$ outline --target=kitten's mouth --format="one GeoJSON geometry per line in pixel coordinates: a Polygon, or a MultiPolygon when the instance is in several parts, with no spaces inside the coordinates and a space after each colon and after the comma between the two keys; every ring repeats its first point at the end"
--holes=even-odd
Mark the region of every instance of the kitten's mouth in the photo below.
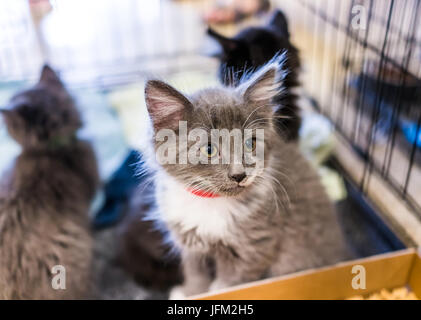
{"type": "Polygon", "coordinates": [[[239,186],[240,187],[245,188],[251,185],[255,179],[255,176],[248,176],[238,184],[239,186]]]}
{"type": "Polygon", "coordinates": [[[247,187],[239,184],[238,185],[230,187],[221,187],[219,188],[221,196],[222,195],[228,197],[232,196],[236,196],[242,193],[246,188],[247,187]]]}
{"type": "Polygon", "coordinates": [[[251,175],[246,177],[246,178],[239,182],[228,186],[223,186],[219,188],[220,192],[225,195],[228,196],[234,196],[238,195],[244,191],[249,187],[252,185],[255,180],[256,177],[253,175],[251,175]]]}

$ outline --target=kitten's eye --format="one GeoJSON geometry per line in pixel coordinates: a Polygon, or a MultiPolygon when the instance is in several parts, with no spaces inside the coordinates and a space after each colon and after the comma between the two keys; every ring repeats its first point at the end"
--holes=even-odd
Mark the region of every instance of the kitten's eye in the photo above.
{"type": "Polygon", "coordinates": [[[254,138],[250,138],[246,140],[244,144],[245,146],[245,150],[249,152],[251,152],[255,150],[256,146],[256,138],[252,137],[254,138]]]}
{"type": "Polygon", "coordinates": [[[209,145],[202,146],[200,149],[200,150],[202,153],[203,154],[209,158],[211,158],[215,156],[218,152],[218,148],[215,146],[211,144],[207,144],[209,145]]]}

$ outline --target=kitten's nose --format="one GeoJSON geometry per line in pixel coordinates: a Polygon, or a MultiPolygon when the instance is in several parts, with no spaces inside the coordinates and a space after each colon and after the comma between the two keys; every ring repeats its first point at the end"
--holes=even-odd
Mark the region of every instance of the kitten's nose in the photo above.
{"type": "Polygon", "coordinates": [[[230,178],[233,180],[239,183],[243,180],[246,176],[245,172],[243,172],[241,173],[232,174],[231,173],[230,178]]]}

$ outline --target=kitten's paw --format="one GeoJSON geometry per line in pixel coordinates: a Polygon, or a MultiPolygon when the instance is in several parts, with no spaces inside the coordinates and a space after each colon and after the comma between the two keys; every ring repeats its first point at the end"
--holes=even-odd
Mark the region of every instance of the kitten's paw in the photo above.
{"type": "Polygon", "coordinates": [[[171,289],[169,297],[170,300],[184,300],[186,299],[186,295],[185,294],[182,286],[176,286],[171,289]]]}
{"type": "Polygon", "coordinates": [[[229,283],[228,285],[226,282],[219,280],[214,280],[211,284],[209,290],[210,291],[214,291],[223,289],[229,287],[229,283]]]}

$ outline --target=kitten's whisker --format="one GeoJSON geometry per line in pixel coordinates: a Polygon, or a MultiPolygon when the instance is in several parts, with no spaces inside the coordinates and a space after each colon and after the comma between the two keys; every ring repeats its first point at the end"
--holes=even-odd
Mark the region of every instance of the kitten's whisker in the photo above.
{"type": "Polygon", "coordinates": [[[282,119],[289,119],[292,117],[286,116],[271,116],[273,117],[269,117],[263,118],[263,117],[255,119],[253,121],[248,124],[248,126],[257,121],[261,120],[265,120],[282,119]]]}
{"type": "Polygon", "coordinates": [[[248,129],[250,127],[257,122],[258,123],[265,123],[264,120],[282,119],[289,119],[292,117],[286,116],[272,116],[274,117],[262,118],[258,118],[250,122],[247,126],[248,129]]]}
{"type": "Polygon", "coordinates": [[[242,127],[243,129],[246,125],[248,120],[249,120],[252,115],[260,109],[264,107],[268,107],[265,105],[258,107],[253,110],[254,111],[250,113],[244,122],[243,122],[242,127]]]}
{"type": "Polygon", "coordinates": [[[276,193],[273,186],[269,183],[268,185],[267,183],[268,181],[263,176],[259,175],[257,175],[256,178],[260,178],[260,185],[261,185],[267,188],[268,187],[272,193],[274,198],[276,209],[277,212],[279,212],[279,206],[280,204],[285,211],[285,208],[282,202],[279,197],[276,193]]]}
{"type": "MultiPolygon", "coordinates": [[[[288,209],[292,208],[291,207],[291,202],[290,198],[286,189],[283,185],[279,180],[272,176],[266,175],[263,172],[263,175],[259,175],[262,179],[267,181],[268,180],[272,181],[278,184],[281,190],[284,194],[286,198],[288,206],[288,209]]],[[[274,186],[270,184],[271,188],[272,187],[274,186]]]]}

